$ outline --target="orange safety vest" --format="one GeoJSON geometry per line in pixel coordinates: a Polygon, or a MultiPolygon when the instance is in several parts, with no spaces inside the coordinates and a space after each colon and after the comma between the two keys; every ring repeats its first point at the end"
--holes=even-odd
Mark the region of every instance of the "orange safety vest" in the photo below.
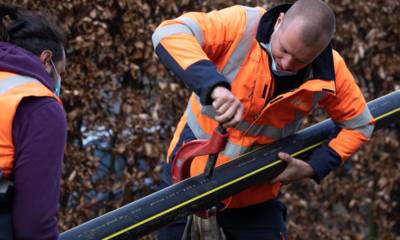
{"type": "Polygon", "coordinates": [[[0,74],[0,168],[3,173],[5,178],[11,178],[12,168],[13,170],[13,164],[15,157],[15,148],[12,136],[13,122],[16,111],[20,103],[23,98],[32,96],[39,97],[53,97],[62,105],[61,100],[50,90],[39,81],[33,78],[3,71],[0,74]]]}
{"type": "MultiPolygon", "coordinates": [[[[333,55],[336,80],[307,79],[299,88],[277,96],[266,104],[264,98],[259,97],[266,91],[268,95],[272,95],[274,86],[272,77],[270,73],[268,55],[259,45],[256,39],[256,34],[259,21],[265,10],[261,8],[253,8],[241,6],[235,6],[223,10],[207,13],[187,13],[176,19],[163,22],[154,33],[153,40],[155,47],[160,43],[182,68],[186,69],[191,65],[202,60],[211,60],[230,83],[232,93],[240,100],[244,107],[244,118],[236,127],[228,129],[229,137],[225,150],[221,152],[217,161],[217,165],[221,165],[258,146],[268,144],[294,133],[300,129],[303,119],[319,105],[325,108],[331,118],[343,128],[337,137],[330,141],[329,146],[333,149],[345,160],[359,148],[371,135],[373,128],[371,123],[373,119],[366,105],[365,99],[340,55],[334,50],[333,55]]],[[[180,121],[169,148],[167,159],[169,159],[178,142],[184,127],[187,124],[198,139],[208,139],[218,124],[214,119],[216,113],[212,106],[202,106],[197,95],[194,92],[191,96],[185,112],[180,121]]],[[[281,184],[262,183],[249,188],[238,194],[234,195],[229,203],[230,208],[244,207],[262,202],[277,197],[281,184]]],[[[191,168],[191,176],[202,174],[208,156],[201,156],[194,159],[191,168]]]]}

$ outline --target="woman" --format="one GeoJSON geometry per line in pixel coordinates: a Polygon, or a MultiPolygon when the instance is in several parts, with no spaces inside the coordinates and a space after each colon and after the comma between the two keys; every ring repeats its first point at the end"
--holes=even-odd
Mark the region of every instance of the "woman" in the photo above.
{"type": "Polygon", "coordinates": [[[65,71],[64,37],[59,28],[44,13],[30,11],[14,6],[0,4],[0,149],[0,166],[2,186],[8,186],[8,191],[13,193],[12,197],[0,194],[4,198],[1,202],[0,213],[0,239],[57,239],[58,235],[56,214],[59,198],[61,167],[66,139],[66,123],[65,114],[60,100],[58,96],[61,84],[60,74],[65,71]]]}

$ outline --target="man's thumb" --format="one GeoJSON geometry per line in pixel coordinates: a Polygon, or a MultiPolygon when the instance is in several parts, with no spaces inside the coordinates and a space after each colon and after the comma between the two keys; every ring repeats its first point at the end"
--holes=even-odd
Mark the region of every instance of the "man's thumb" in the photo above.
{"type": "Polygon", "coordinates": [[[278,155],[279,158],[287,162],[291,160],[291,156],[288,154],[283,152],[279,152],[278,155]]]}

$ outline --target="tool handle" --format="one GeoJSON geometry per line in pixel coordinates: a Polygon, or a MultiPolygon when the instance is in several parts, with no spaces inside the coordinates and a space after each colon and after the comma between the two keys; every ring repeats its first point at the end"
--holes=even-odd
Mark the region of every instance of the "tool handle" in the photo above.
{"type": "Polygon", "coordinates": [[[212,176],[215,166],[218,157],[218,153],[214,154],[210,154],[204,171],[204,174],[206,178],[210,178],[212,176]]]}
{"type": "Polygon", "coordinates": [[[223,126],[224,125],[220,124],[219,125],[216,130],[220,133],[224,135],[225,133],[226,135],[227,131],[223,126]]]}
{"type": "MultiPolygon", "coordinates": [[[[212,176],[217,160],[219,153],[212,153],[214,154],[210,154],[204,170],[204,174],[206,178],[210,178],[212,176]]],[[[226,129],[221,125],[223,124],[219,124],[215,131],[219,132],[222,135],[226,135],[227,133],[226,129]]],[[[226,136],[224,139],[223,147],[222,145],[221,151],[225,148],[226,142],[226,136]]]]}

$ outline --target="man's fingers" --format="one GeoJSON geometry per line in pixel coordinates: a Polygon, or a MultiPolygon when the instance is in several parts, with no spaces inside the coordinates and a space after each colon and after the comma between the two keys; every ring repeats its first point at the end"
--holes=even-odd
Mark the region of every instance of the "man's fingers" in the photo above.
{"type": "Polygon", "coordinates": [[[226,125],[229,121],[231,121],[234,116],[234,110],[233,108],[229,108],[227,112],[226,112],[222,115],[218,116],[215,118],[218,122],[224,124],[222,125],[226,125]]]}
{"type": "Polygon", "coordinates": [[[273,181],[272,179],[270,183],[273,184],[274,184],[281,181],[280,174],[279,176],[273,179],[273,181]]]}
{"type": "Polygon", "coordinates": [[[226,128],[232,127],[235,126],[236,122],[236,120],[237,119],[233,118],[231,120],[223,124],[223,127],[226,128]]]}
{"type": "Polygon", "coordinates": [[[281,152],[279,152],[278,155],[279,158],[287,163],[287,165],[284,171],[272,181],[272,183],[279,182],[283,184],[287,184],[296,181],[308,178],[314,175],[315,174],[314,170],[309,164],[305,162],[300,159],[295,158],[291,156],[287,153],[281,152]]]}
{"type": "Polygon", "coordinates": [[[236,126],[242,119],[243,113],[243,106],[240,104],[236,112],[236,113],[232,119],[228,122],[223,125],[225,128],[232,127],[236,126]]]}
{"type": "Polygon", "coordinates": [[[290,177],[291,171],[287,169],[285,170],[271,181],[272,184],[279,182],[283,184],[287,184],[287,183],[291,182],[290,177]]]}
{"type": "MultiPolygon", "coordinates": [[[[288,182],[288,175],[290,171],[291,170],[287,167],[284,171],[271,181],[271,183],[282,182],[280,183],[284,184],[288,182]]],[[[288,163],[289,164],[292,160],[293,158],[287,153],[283,152],[279,152],[278,155],[279,158],[284,161],[288,163]]]]}
{"type": "Polygon", "coordinates": [[[228,122],[234,117],[239,106],[238,104],[234,104],[230,106],[223,114],[216,117],[216,120],[221,123],[226,123],[228,122]]]}
{"type": "Polygon", "coordinates": [[[219,108],[215,108],[216,111],[218,115],[221,115],[225,113],[229,108],[231,104],[230,102],[226,102],[222,104],[219,108]]]}
{"type": "Polygon", "coordinates": [[[280,152],[279,151],[278,156],[281,160],[283,160],[287,162],[291,161],[293,159],[288,153],[280,152]]]}
{"type": "Polygon", "coordinates": [[[219,98],[215,99],[212,103],[212,105],[216,111],[218,109],[225,103],[225,100],[222,98],[219,98]]]}
{"type": "Polygon", "coordinates": [[[284,183],[286,182],[286,178],[287,178],[286,174],[282,173],[279,175],[271,181],[271,185],[272,184],[279,182],[284,183]]]}
{"type": "Polygon", "coordinates": [[[240,122],[243,118],[244,107],[243,106],[240,102],[239,104],[239,108],[235,116],[235,117],[237,120],[237,122],[240,122]]]}
{"type": "Polygon", "coordinates": [[[217,115],[215,118],[218,122],[222,124],[225,128],[234,126],[240,121],[242,120],[243,111],[243,107],[239,100],[227,89],[220,87],[214,89],[212,95],[213,101],[212,105],[216,111],[217,115]]]}

